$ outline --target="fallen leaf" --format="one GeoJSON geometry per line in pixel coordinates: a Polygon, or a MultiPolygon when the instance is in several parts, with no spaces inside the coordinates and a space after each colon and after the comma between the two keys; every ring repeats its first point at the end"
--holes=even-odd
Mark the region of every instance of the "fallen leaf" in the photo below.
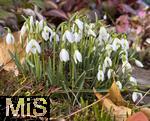
{"type": "Polygon", "coordinates": [[[141,108],[141,110],[140,108],[141,112],[143,112],[148,118],[150,121],[150,108],[141,108]]]}
{"type": "MultiPolygon", "coordinates": [[[[131,115],[131,109],[127,107],[122,106],[118,106],[113,103],[110,99],[106,98],[105,98],[100,102],[101,104],[107,112],[109,112],[113,120],[115,117],[115,121],[124,121],[128,118],[127,117],[131,115]]],[[[98,94],[95,89],[93,89],[96,96],[99,100],[103,97],[102,96],[99,92],[98,94]]]]}
{"type": "Polygon", "coordinates": [[[149,121],[146,115],[142,112],[138,112],[136,113],[135,113],[126,120],[128,121],[149,121]]]}
{"type": "Polygon", "coordinates": [[[6,42],[6,36],[5,36],[2,38],[0,38],[0,63],[5,66],[2,68],[7,71],[10,71],[15,70],[15,66],[16,66],[11,57],[9,53],[9,49],[12,53],[16,51],[20,54],[19,55],[22,63],[24,55],[24,53],[23,48],[22,50],[20,42],[19,40],[20,36],[20,32],[16,32],[14,33],[13,33],[15,40],[15,46],[11,44],[9,46],[6,42]],[[15,47],[16,45],[16,49],[15,47]]]}
{"type": "Polygon", "coordinates": [[[109,90],[109,95],[110,93],[109,98],[114,102],[115,102],[116,105],[122,105],[126,106],[126,102],[121,95],[120,91],[118,87],[115,82],[115,80],[112,84],[112,85],[109,90]]]}

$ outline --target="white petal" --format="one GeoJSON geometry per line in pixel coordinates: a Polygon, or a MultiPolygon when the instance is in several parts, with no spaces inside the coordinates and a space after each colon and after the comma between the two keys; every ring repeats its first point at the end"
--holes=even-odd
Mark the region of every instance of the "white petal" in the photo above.
{"type": "Polygon", "coordinates": [[[21,29],[21,33],[20,33],[22,37],[24,34],[25,34],[27,29],[25,25],[23,25],[21,29]]]}
{"type": "Polygon", "coordinates": [[[30,40],[32,41],[29,41],[26,47],[26,53],[29,54],[27,53],[32,52],[34,55],[36,52],[41,53],[41,48],[39,44],[36,40],[32,39],[30,40]]]}
{"type": "Polygon", "coordinates": [[[107,73],[108,80],[109,78],[110,80],[113,70],[112,69],[109,69],[107,73]]]}
{"type": "Polygon", "coordinates": [[[77,65],[77,61],[80,62],[82,62],[82,57],[81,53],[77,50],[75,50],[74,57],[75,62],[77,65]]]}
{"type": "Polygon", "coordinates": [[[108,57],[106,57],[104,61],[105,68],[106,67],[112,66],[112,62],[110,58],[108,57]]]}
{"type": "Polygon", "coordinates": [[[69,61],[69,54],[66,49],[62,49],[59,55],[60,59],[60,60],[65,62],[69,61]]]}
{"type": "Polygon", "coordinates": [[[34,23],[33,16],[30,16],[30,26],[33,26],[34,23]]]}
{"type": "Polygon", "coordinates": [[[120,81],[117,81],[116,84],[120,90],[122,89],[122,85],[120,81]]]}
{"type": "Polygon", "coordinates": [[[142,98],[142,94],[137,92],[133,92],[132,97],[133,102],[136,102],[137,100],[142,98]]]}
{"type": "Polygon", "coordinates": [[[83,30],[83,22],[81,20],[77,19],[76,18],[75,22],[80,30],[83,30]]]}
{"type": "Polygon", "coordinates": [[[82,37],[82,35],[75,32],[74,34],[74,38],[75,42],[80,42],[80,41],[82,37]]]}
{"type": "Polygon", "coordinates": [[[132,71],[132,67],[130,63],[126,61],[126,62],[123,63],[122,68],[122,72],[125,73],[126,69],[128,71],[132,71]]]}
{"type": "Polygon", "coordinates": [[[14,44],[15,40],[13,35],[10,33],[8,33],[6,37],[6,43],[9,44],[14,44]]]}
{"type": "Polygon", "coordinates": [[[138,60],[135,60],[135,64],[139,67],[143,68],[145,66],[142,64],[143,63],[138,60]]]}
{"type": "Polygon", "coordinates": [[[98,81],[104,81],[104,74],[102,70],[99,70],[97,74],[97,77],[98,81]]]}
{"type": "Polygon", "coordinates": [[[73,43],[74,38],[73,33],[67,30],[66,30],[64,34],[65,34],[66,39],[71,43],[73,43]]]}
{"type": "Polygon", "coordinates": [[[44,19],[40,20],[39,25],[40,30],[42,30],[44,26],[44,20],[42,20],[44,19]]]}
{"type": "Polygon", "coordinates": [[[42,37],[46,42],[49,38],[49,33],[44,31],[42,31],[42,37]]]}
{"type": "Polygon", "coordinates": [[[135,85],[137,85],[137,81],[134,77],[130,77],[129,81],[130,79],[130,83],[131,82],[135,85]]]}

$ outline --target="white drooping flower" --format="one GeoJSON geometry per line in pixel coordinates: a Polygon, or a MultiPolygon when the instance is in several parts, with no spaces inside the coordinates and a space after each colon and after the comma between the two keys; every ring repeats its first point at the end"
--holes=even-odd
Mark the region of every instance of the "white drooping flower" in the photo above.
{"type": "Polygon", "coordinates": [[[95,37],[96,37],[96,35],[94,31],[91,29],[95,27],[95,25],[93,24],[87,25],[89,24],[85,24],[86,29],[85,30],[85,31],[89,37],[91,35],[95,37]]]}
{"type": "Polygon", "coordinates": [[[107,34],[107,29],[106,31],[105,27],[101,27],[99,31],[98,41],[99,39],[99,41],[103,40],[105,40],[103,41],[108,40],[109,36],[110,36],[108,32],[107,34]]]}
{"type": "Polygon", "coordinates": [[[82,34],[80,33],[75,32],[74,35],[74,41],[77,42],[75,43],[80,42],[81,38],[82,38],[82,34]]]}
{"type": "Polygon", "coordinates": [[[132,98],[133,102],[137,102],[136,101],[141,99],[142,97],[142,93],[134,92],[132,94],[132,98]]]}
{"type": "Polygon", "coordinates": [[[110,79],[112,75],[113,70],[111,69],[109,69],[107,73],[108,80],[109,79],[110,79]]]}
{"type": "Polygon", "coordinates": [[[33,16],[30,16],[30,24],[31,26],[35,23],[34,22],[33,16]]]}
{"type": "Polygon", "coordinates": [[[107,15],[105,14],[103,17],[104,21],[105,20],[107,19],[107,15]]]}
{"type": "Polygon", "coordinates": [[[34,22],[33,16],[30,16],[30,21],[29,19],[30,25],[30,32],[33,32],[33,28],[34,22]]]}
{"type": "Polygon", "coordinates": [[[76,19],[75,22],[80,30],[82,31],[83,29],[83,23],[80,19],[76,19]]]}
{"type": "Polygon", "coordinates": [[[122,89],[122,85],[120,81],[117,81],[116,84],[120,90],[122,89]]]}
{"type": "Polygon", "coordinates": [[[42,36],[45,41],[47,41],[48,40],[50,36],[53,32],[48,26],[45,26],[43,31],[42,32],[42,36]]]}
{"type": "Polygon", "coordinates": [[[68,40],[68,42],[73,43],[74,41],[74,34],[70,31],[66,30],[64,34],[63,35],[62,39],[64,40],[62,41],[68,40]]]}
{"type": "Polygon", "coordinates": [[[39,25],[40,32],[43,28],[44,26],[44,20],[42,20],[44,19],[40,20],[39,25]]]}
{"type": "Polygon", "coordinates": [[[69,54],[67,50],[66,49],[62,49],[60,52],[59,56],[61,61],[67,62],[68,60],[69,62],[69,54]]]}
{"type": "Polygon", "coordinates": [[[6,43],[9,44],[14,44],[15,40],[14,36],[10,33],[8,33],[6,37],[6,43]]]}
{"type": "Polygon", "coordinates": [[[111,57],[106,57],[104,61],[104,63],[105,67],[109,67],[112,66],[112,62],[110,58],[111,57]]]}
{"type": "Polygon", "coordinates": [[[143,68],[145,66],[141,63],[143,62],[139,62],[141,61],[135,59],[135,64],[139,67],[143,68]]]}
{"type": "Polygon", "coordinates": [[[77,50],[75,50],[74,54],[73,58],[74,56],[74,60],[77,65],[77,60],[78,62],[82,62],[82,57],[81,53],[77,50]]]}
{"type": "Polygon", "coordinates": [[[121,45],[121,40],[117,38],[115,38],[111,46],[112,46],[113,50],[115,51],[119,50],[118,49],[121,45]]]}
{"type": "Polygon", "coordinates": [[[130,82],[134,85],[137,85],[137,80],[133,77],[132,76],[129,78],[130,82]]]}
{"type": "Polygon", "coordinates": [[[104,72],[101,70],[99,70],[97,74],[97,80],[100,81],[104,81],[104,72]]]}
{"type": "Polygon", "coordinates": [[[35,39],[31,39],[27,44],[26,49],[26,53],[28,54],[30,52],[34,54],[36,54],[36,52],[41,53],[41,48],[39,44],[35,39]]]}
{"type": "Polygon", "coordinates": [[[121,38],[121,45],[123,49],[128,50],[129,48],[129,44],[127,40],[123,38],[122,40],[121,38]]]}
{"type": "Polygon", "coordinates": [[[131,72],[132,71],[132,67],[130,63],[126,61],[126,62],[123,63],[122,68],[122,72],[125,73],[125,71],[130,71],[131,72]]]}
{"type": "Polygon", "coordinates": [[[59,42],[59,35],[54,32],[53,32],[50,37],[50,41],[51,43],[54,38],[56,39],[56,42],[59,42]],[[55,37],[56,37],[57,38],[55,38],[55,37]]]}
{"type": "Polygon", "coordinates": [[[20,34],[22,36],[25,34],[27,29],[25,24],[24,24],[21,29],[20,34]]]}

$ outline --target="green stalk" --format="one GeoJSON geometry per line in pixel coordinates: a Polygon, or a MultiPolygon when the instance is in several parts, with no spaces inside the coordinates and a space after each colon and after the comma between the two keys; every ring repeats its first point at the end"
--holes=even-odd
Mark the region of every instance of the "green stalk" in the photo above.
{"type": "Polygon", "coordinates": [[[55,58],[56,48],[56,34],[54,38],[53,53],[53,75],[55,75],[55,60],[56,56],[55,58]]]}
{"type": "MultiPolygon", "coordinates": [[[[72,56],[71,61],[72,65],[71,63],[72,67],[71,66],[72,78],[71,76],[72,80],[71,78],[72,84],[72,89],[73,89],[75,85],[74,78],[75,80],[74,70],[75,72],[75,67],[73,58],[72,56]]],[[[71,55],[75,54],[74,53],[73,43],[71,46],[71,55]]]]}

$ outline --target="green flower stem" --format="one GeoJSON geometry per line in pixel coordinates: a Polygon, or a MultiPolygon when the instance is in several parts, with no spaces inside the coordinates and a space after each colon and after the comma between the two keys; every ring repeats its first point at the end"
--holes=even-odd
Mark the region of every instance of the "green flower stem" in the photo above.
{"type": "Polygon", "coordinates": [[[74,45],[72,43],[71,48],[71,56],[72,54],[71,63],[71,69],[72,75],[71,79],[72,83],[72,90],[74,88],[75,84],[74,79],[75,81],[75,64],[73,59],[74,49],[74,45]]]}
{"type": "Polygon", "coordinates": [[[53,75],[55,75],[55,60],[56,56],[55,58],[56,48],[56,34],[54,38],[53,51],[53,75]]]}

